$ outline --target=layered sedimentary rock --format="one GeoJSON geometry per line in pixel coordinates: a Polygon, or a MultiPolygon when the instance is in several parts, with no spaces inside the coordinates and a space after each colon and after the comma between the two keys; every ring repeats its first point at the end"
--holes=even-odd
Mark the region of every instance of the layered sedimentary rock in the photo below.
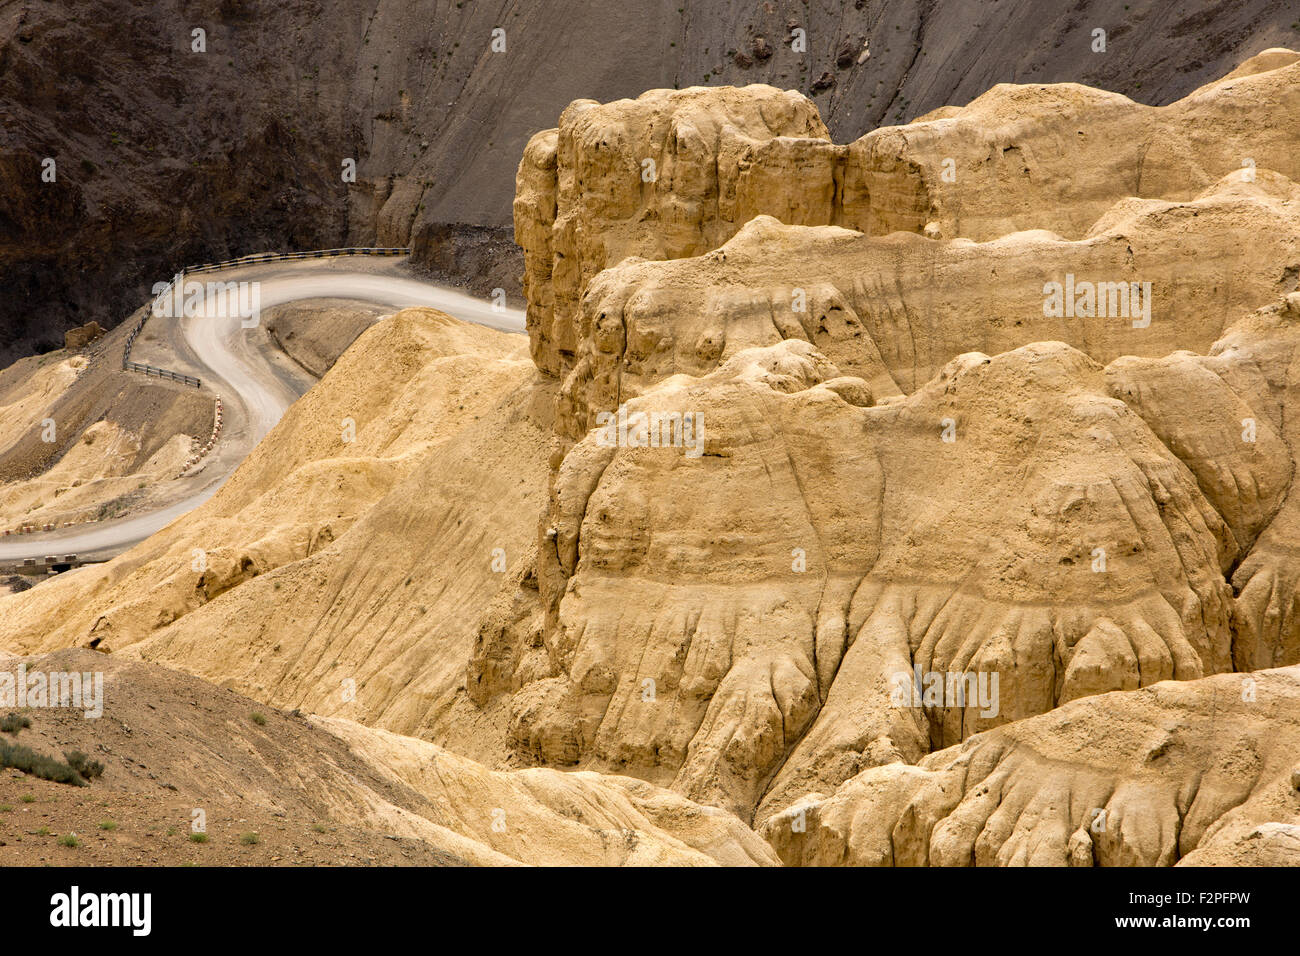
{"type": "Polygon", "coordinates": [[[535,361],[550,374],[566,374],[581,336],[579,304],[593,275],[629,256],[662,259],[692,256],[716,248],[758,214],[772,215],[791,225],[839,225],[873,235],[902,231],[981,241],[1024,230],[1045,229],[1069,239],[1082,239],[1115,204],[1127,196],[1188,202],[1233,172],[1249,181],[1263,168],[1300,181],[1292,132],[1300,123],[1300,53],[1272,49],[1253,58],[1231,74],[1166,107],[1146,107],[1125,97],[1072,84],[996,87],[963,109],[945,109],[936,117],[874,131],[846,146],[830,143],[810,102],[766,87],[657,91],[603,106],[582,100],[563,114],[558,128],[537,134],[529,144],[518,174],[515,207],[516,239],[525,252],[529,321],[535,361]],[[651,163],[659,178],[642,178],[651,163]]]}
{"type": "Polygon", "coordinates": [[[992,241],[934,240],[909,233],[874,238],[835,227],[799,227],[758,216],[715,251],[689,259],[623,262],[590,281],[578,317],[560,408],[560,427],[576,438],[593,425],[595,414],[637,395],[643,388],[675,373],[704,374],[738,350],[794,338],[811,342],[843,371],[868,380],[877,396],[913,392],[957,354],[975,349],[993,355],[1033,341],[1065,340],[1104,364],[1122,355],[1162,356],[1179,349],[1206,351],[1234,319],[1290,290],[1300,269],[1300,186],[1262,169],[1250,183],[1234,172],[1189,202],[1129,199],[1118,202],[1082,239],[1068,240],[1044,231],[1016,233],[992,241]]]}
{"type": "Polygon", "coordinates": [[[989,866],[993,865],[1166,866],[1176,863],[1295,863],[1296,844],[1295,742],[1300,731],[1300,673],[1293,667],[1244,675],[1223,675],[1192,682],[1166,682],[1143,690],[1078,700],[1051,713],[987,732],[911,766],[899,763],[864,771],[830,795],[811,795],[769,818],[762,830],[788,864],[989,866]]]}
{"type": "Polygon", "coordinates": [[[799,93],[759,85],[740,89],[654,90],[637,98],[603,105],[587,100],[574,101],[562,114],[560,128],[534,135],[521,160],[515,203],[516,240],[525,254],[525,290],[534,358],[543,370],[558,375],[564,364],[560,356],[573,350],[576,340],[572,319],[585,285],[601,270],[631,255],[660,259],[698,255],[726,241],[739,224],[720,215],[721,194],[729,188],[719,154],[737,152],[742,134],[748,142],[766,142],[782,135],[829,141],[815,106],[799,93]]]}
{"type": "MultiPolygon", "coordinates": [[[[1294,135],[1272,121],[1300,110],[1297,55],[1276,50],[1160,111],[1084,87],[999,87],[975,103],[837,146],[822,136],[777,135],[768,121],[733,124],[707,137],[681,203],[681,150],[671,180],[634,177],[638,156],[659,165],[676,141],[666,133],[707,94],[648,94],[631,103],[579,105],[531,143],[519,173],[515,230],[527,257],[533,360],[560,382],[552,488],[533,586],[519,588],[481,635],[469,676],[484,701],[511,694],[511,743],[529,760],[633,773],[761,821],[810,793],[829,793],[869,765],[919,762],[928,752],[1092,695],[1295,661],[1282,563],[1267,545],[1284,532],[1294,457],[1286,423],[1290,357],[1287,304],[1238,320],[1294,291],[1300,262],[1294,135]],[[695,424],[695,446],[655,447],[678,420],[695,424]],[[609,429],[649,414],[651,442],[609,429]],[[1080,137],[1099,155],[1078,173],[1080,137]]],[[[733,91],[719,114],[738,115],[733,91]]]]}
{"type": "Polygon", "coordinates": [[[872,233],[920,229],[933,222],[941,235],[988,239],[1028,228],[1046,228],[1073,239],[1085,233],[1113,202],[1126,196],[1188,200],[1231,171],[1267,168],[1300,180],[1292,132],[1300,117],[1300,53],[1275,48],[1252,58],[1232,73],[1165,107],[1148,107],[1119,95],[1071,83],[1031,86],[999,84],[961,109],[945,110],[939,118],[873,131],[850,145],[844,176],[843,222],[872,233]]]}
{"type": "Polygon", "coordinates": [[[1239,554],[1232,532],[1203,496],[1190,472],[1130,409],[1107,394],[1103,368],[1062,343],[1037,344],[995,357],[967,353],[909,398],[873,406],[870,385],[839,370],[805,342],[743,351],[706,377],[670,379],[629,404],[626,414],[690,415],[703,439],[693,448],[614,445],[597,428],[565,456],[555,480],[538,572],[548,652],[558,671],[515,695],[513,732],[518,746],[545,762],[594,766],[642,775],[747,815],[766,790],[779,796],[839,783],[865,764],[916,758],[982,729],[1042,712],[1076,697],[1231,669],[1230,590],[1222,575],[1239,554]],[[999,677],[996,701],[895,699],[899,676],[915,672],[999,677]]]}

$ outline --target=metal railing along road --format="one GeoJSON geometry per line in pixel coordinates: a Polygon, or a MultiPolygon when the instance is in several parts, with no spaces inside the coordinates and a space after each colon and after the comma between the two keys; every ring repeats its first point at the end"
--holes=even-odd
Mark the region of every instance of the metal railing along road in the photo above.
{"type": "Polygon", "coordinates": [[[335,249],[285,253],[270,253],[252,254],[227,260],[188,267],[183,271],[182,275],[194,272],[205,272],[245,265],[251,265],[274,261],[311,259],[350,255],[381,256],[403,256],[411,254],[409,247],[348,247],[335,249]]]}
{"type": "Polygon", "coordinates": [[[347,247],[335,249],[300,252],[252,254],[236,258],[186,267],[177,274],[167,288],[148,304],[128,336],[124,348],[122,369],[164,378],[197,388],[201,387],[201,380],[196,377],[150,365],[130,361],[132,347],[152,311],[153,303],[168,294],[175,282],[182,281],[189,274],[210,272],[235,267],[260,264],[275,261],[314,259],[351,255],[378,256],[403,256],[411,254],[408,247],[347,247]]]}
{"type": "Polygon", "coordinates": [[[197,388],[202,384],[199,378],[142,363],[130,362],[125,362],[122,370],[139,372],[149,376],[164,378],[197,388]]]}

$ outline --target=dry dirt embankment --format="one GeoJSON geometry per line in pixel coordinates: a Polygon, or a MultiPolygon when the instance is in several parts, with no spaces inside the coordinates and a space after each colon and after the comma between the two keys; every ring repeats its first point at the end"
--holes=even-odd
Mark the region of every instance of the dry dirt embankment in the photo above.
{"type": "Polygon", "coordinates": [[[354,301],[324,298],[300,301],[272,308],[264,318],[267,329],[276,345],[306,371],[317,378],[321,377],[360,334],[389,311],[379,306],[366,306],[354,301]]]}
{"type": "MultiPolygon", "coordinates": [[[[560,864],[612,865],[772,865],[777,859],[766,843],[736,820],[635,780],[534,770],[499,774],[433,745],[385,734],[341,719],[324,720],[288,714],[168,669],[80,650],[24,660],[29,672],[100,672],[103,676],[104,716],[88,720],[75,710],[28,709],[30,727],[4,739],[55,758],[77,749],[105,767],[85,788],[41,780],[10,769],[0,772],[0,863],[12,865],[460,865],[560,864]],[[190,837],[198,821],[205,836],[200,843],[190,837]],[[77,847],[59,841],[75,834],[77,847]]],[[[0,662],[0,670],[15,672],[17,659],[0,662]]]]}

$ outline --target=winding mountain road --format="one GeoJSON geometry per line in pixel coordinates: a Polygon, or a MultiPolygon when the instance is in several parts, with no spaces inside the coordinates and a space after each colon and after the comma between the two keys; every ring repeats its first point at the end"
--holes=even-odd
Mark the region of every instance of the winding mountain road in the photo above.
{"type": "MultiPolygon", "coordinates": [[[[249,452],[272,428],[306,388],[286,374],[271,337],[257,327],[245,328],[238,315],[225,315],[209,294],[200,313],[180,320],[151,316],[147,325],[174,355],[166,367],[193,369],[222,399],[228,421],[237,425],[218,443],[222,453],[211,458],[218,467],[205,469],[198,488],[178,501],[158,509],[117,519],[0,541],[0,561],[11,562],[54,554],[106,558],[140,542],[213,496],[249,452]]],[[[380,266],[381,272],[362,271],[354,261],[333,259],[248,265],[186,277],[189,282],[258,282],[261,310],[305,299],[347,299],[384,308],[431,307],[468,322],[512,332],[524,332],[524,312],[516,309],[498,309],[485,300],[394,272],[393,260],[380,266]]]]}

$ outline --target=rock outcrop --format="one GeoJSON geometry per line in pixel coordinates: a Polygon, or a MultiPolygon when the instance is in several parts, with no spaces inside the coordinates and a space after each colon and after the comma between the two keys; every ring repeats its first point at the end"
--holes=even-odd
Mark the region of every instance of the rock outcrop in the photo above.
{"type": "MultiPolygon", "coordinates": [[[[658,260],[696,256],[717,248],[757,215],[770,215],[790,225],[837,225],[875,236],[899,231],[984,242],[1025,230],[1046,230],[1066,239],[1094,238],[1113,226],[1116,240],[1142,206],[1129,197],[1184,204],[1234,176],[1249,185],[1271,170],[1290,182],[1300,179],[1292,131],[1300,122],[1300,53],[1270,49],[1233,73],[1166,107],[1146,107],[1123,96],[1069,84],[1038,86],[999,85],[964,108],[902,126],[880,128],[845,146],[830,143],[810,102],[766,87],[657,91],[603,106],[580,100],[562,115],[559,128],[534,135],[520,165],[515,206],[516,239],[525,255],[529,326],[538,367],[562,377],[581,359],[580,344],[594,334],[578,308],[595,273],[628,257],[658,260]]],[[[921,261],[913,261],[910,282],[933,281],[921,261]]],[[[617,338],[617,319],[610,319],[605,335],[617,338]]],[[[1292,260],[1273,264],[1281,277],[1292,260]]]]}
{"type": "Polygon", "coordinates": [[[1035,341],[1066,341],[1104,364],[1122,355],[1161,356],[1180,349],[1207,351],[1234,319],[1291,290],[1300,267],[1300,186],[1264,169],[1249,183],[1232,173],[1192,201],[1121,200],[1082,239],[1068,240],[1039,229],[986,242],[936,240],[905,233],[875,238],[840,228],[787,226],[768,216],[754,218],[720,248],[701,256],[663,261],[625,261],[588,282],[566,356],[558,425],[574,439],[593,426],[595,415],[637,395],[647,386],[677,373],[705,374],[737,351],[793,338],[811,342],[844,372],[866,379],[877,396],[912,393],[961,352],[977,350],[993,355],[1035,341]]]}
{"type": "Polygon", "coordinates": [[[529,327],[535,364],[559,383],[550,501],[540,537],[535,582],[502,602],[469,670],[482,702],[510,695],[510,743],[527,760],[638,775],[760,822],[810,793],[830,793],[868,766],[920,762],[929,752],[1097,694],[1297,661],[1287,608],[1293,582],[1268,544],[1285,533],[1294,456],[1288,430],[1290,306],[1265,305],[1293,293],[1300,262],[1294,135],[1263,117],[1300,110],[1300,55],[1278,49],[1163,109],[1083,87],[999,87],[970,105],[836,146],[818,129],[799,137],[772,123],[772,90],[658,92],[604,106],[579,102],[530,143],[519,172],[515,230],[528,262],[529,327]],[[1118,144],[1077,174],[1079,132],[1118,144]],[[702,124],[708,131],[693,149],[678,144],[702,124]],[[945,156],[955,156],[956,181],[941,178],[945,156]]]}
{"type": "Polygon", "coordinates": [[[103,336],[104,332],[98,322],[92,321],[84,325],[67,331],[64,335],[64,346],[65,350],[73,351],[82,349],[103,336]]]}
{"type": "Polygon", "coordinates": [[[898,866],[1152,866],[1296,862],[1295,832],[1300,823],[1292,780],[1300,722],[1300,673],[1293,667],[1248,675],[1223,675],[1192,682],[1174,682],[1077,701],[1048,714],[984,733],[911,766],[897,763],[864,771],[830,795],[809,797],[770,817],[761,829],[788,864],[898,866]]]}
{"type": "Polygon", "coordinates": [[[737,89],[655,90],[636,98],[603,105],[579,100],[565,110],[558,129],[537,134],[530,140],[521,162],[515,200],[516,241],[524,251],[529,330],[538,367],[556,376],[580,339],[575,319],[581,295],[595,274],[631,255],[658,260],[696,256],[721,244],[752,216],[735,207],[735,169],[746,149],[788,137],[816,137],[829,146],[828,135],[814,105],[800,94],[761,85],[737,89]]]}
{"type": "Polygon", "coordinates": [[[1231,594],[1223,575],[1239,554],[1232,533],[1183,465],[1132,410],[1107,394],[1103,368],[1063,343],[1034,344],[999,356],[962,355],[912,397],[876,406],[867,382],[844,375],[807,343],[791,341],[738,354],[701,380],[673,377],[627,405],[626,415],[690,416],[702,440],[696,447],[614,447],[598,427],[566,455],[555,481],[537,576],[546,617],[545,642],[559,675],[527,686],[515,697],[513,734],[526,752],[547,763],[592,765],[668,782],[694,797],[748,814],[761,798],[843,781],[865,763],[915,759],[982,729],[1041,713],[1075,697],[1229,670],[1232,665],[1231,594]],[[914,672],[1000,682],[993,699],[896,701],[896,677],[914,672]]]}

